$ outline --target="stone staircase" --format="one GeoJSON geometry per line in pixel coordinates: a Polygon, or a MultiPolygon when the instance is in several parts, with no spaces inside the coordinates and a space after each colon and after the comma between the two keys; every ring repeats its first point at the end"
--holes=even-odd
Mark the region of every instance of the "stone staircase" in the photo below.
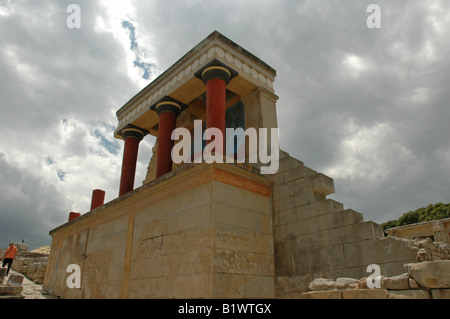
{"type": "Polygon", "coordinates": [[[416,261],[416,248],[411,246],[408,241],[389,237],[385,237],[382,226],[372,221],[365,221],[362,214],[351,209],[345,209],[343,204],[327,197],[334,192],[334,183],[331,178],[308,167],[285,152],[280,150],[280,162],[277,174],[267,175],[274,180],[273,191],[273,218],[275,261],[275,268],[277,279],[277,296],[286,297],[305,290],[312,279],[319,277],[331,278],[346,277],[361,278],[368,274],[366,270],[369,264],[379,264],[383,275],[389,275],[397,273],[402,269],[403,264],[416,261]]]}

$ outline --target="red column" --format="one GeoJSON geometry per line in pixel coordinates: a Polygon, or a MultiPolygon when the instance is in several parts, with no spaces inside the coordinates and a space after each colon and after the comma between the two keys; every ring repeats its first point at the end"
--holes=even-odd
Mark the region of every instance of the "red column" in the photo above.
{"type": "MultiPolygon", "coordinates": [[[[231,80],[233,78],[239,74],[236,71],[224,64],[218,60],[214,59],[194,74],[197,78],[201,79],[206,86],[206,129],[211,128],[217,128],[222,132],[223,140],[223,145],[225,148],[225,139],[226,129],[225,125],[226,103],[226,87],[231,80]]],[[[225,153],[223,149],[221,153],[225,153]]]]}
{"type": "Polygon", "coordinates": [[[81,216],[81,214],[76,212],[70,212],[69,215],[68,221],[74,220],[75,219],[81,216]]]}
{"type": "Polygon", "coordinates": [[[158,136],[157,154],[156,173],[156,178],[157,178],[171,171],[173,163],[171,154],[174,143],[171,137],[176,127],[176,122],[177,116],[188,107],[184,104],[167,96],[165,96],[149,108],[154,111],[159,115],[158,136]]]}
{"type": "Polygon", "coordinates": [[[134,183],[137,160],[139,143],[143,138],[146,133],[142,130],[136,128],[126,127],[120,132],[125,141],[123,157],[122,165],[121,178],[120,182],[119,197],[125,194],[134,189],[134,183]]]}
{"type": "Polygon", "coordinates": [[[206,84],[206,128],[217,128],[221,130],[223,138],[223,145],[225,145],[225,136],[226,130],[225,126],[226,96],[226,86],[227,84],[224,79],[214,78],[209,80],[206,84]]]}
{"type": "Polygon", "coordinates": [[[92,210],[103,205],[104,204],[105,192],[105,191],[98,189],[94,190],[93,190],[91,203],[91,207],[90,209],[92,210]]]}
{"type": "Polygon", "coordinates": [[[157,154],[156,174],[156,178],[157,178],[171,171],[173,162],[171,157],[171,153],[174,143],[175,142],[171,139],[171,135],[176,126],[176,120],[177,116],[175,113],[167,111],[160,114],[159,127],[158,137],[157,154]]]}

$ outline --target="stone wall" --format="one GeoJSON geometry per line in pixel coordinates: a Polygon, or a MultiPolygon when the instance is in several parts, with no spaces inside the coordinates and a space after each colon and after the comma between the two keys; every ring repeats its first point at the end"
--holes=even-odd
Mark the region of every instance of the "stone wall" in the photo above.
{"type": "Polygon", "coordinates": [[[274,298],[274,268],[273,235],[271,211],[271,180],[232,165],[208,164],[184,165],[180,170],[176,170],[74,220],[51,231],[52,244],[44,286],[50,293],[63,298],[274,298]],[[81,288],[70,289],[65,283],[68,277],[67,268],[70,264],[79,264],[81,272],[81,288]]]}
{"type": "Polygon", "coordinates": [[[401,271],[403,264],[417,261],[417,249],[410,241],[391,237],[385,237],[382,226],[371,221],[364,221],[362,214],[350,209],[344,209],[343,204],[326,197],[334,192],[334,185],[332,179],[307,167],[300,161],[290,157],[288,153],[280,151],[280,166],[277,174],[270,176],[275,182],[273,188],[273,211],[276,287],[276,296],[283,298],[297,298],[301,292],[307,291],[309,283],[315,278],[320,277],[331,278],[348,277],[361,278],[365,273],[367,265],[376,263],[380,266],[383,274],[392,275],[401,271]]]}
{"type": "Polygon", "coordinates": [[[450,244],[440,241],[434,241],[430,238],[426,238],[424,239],[415,239],[411,240],[412,245],[416,246],[418,250],[417,254],[418,258],[418,261],[427,261],[446,260],[450,260],[450,244]]]}
{"type": "Polygon", "coordinates": [[[380,288],[369,288],[367,282],[374,279],[366,277],[359,280],[351,278],[339,278],[333,280],[322,278],[317,278],[312,281],[309,286],[309,292],[302,293],[300,298],[307,299],[450,299],[450,261],[434,261],[426,262],[405,264],[404,267],[405,272],[399,275],[389,277],[379,276],[380,288]]]}

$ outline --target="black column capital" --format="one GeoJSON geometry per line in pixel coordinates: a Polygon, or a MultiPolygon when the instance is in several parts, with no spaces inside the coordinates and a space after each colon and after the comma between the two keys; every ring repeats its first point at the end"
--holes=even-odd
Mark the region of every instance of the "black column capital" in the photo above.
{"type": "Polygon", "coordinates": [[[230,81],[232,79],[238,75],[238,72],[216,59],[214,59],[196,72],[194,76],[202,80],[206,84],[209,80],[214,79],[219,79],[224,80],[227,85],[230,81]]]}
{"type": "Polygon", "coordinates": [[[187,105],[167,96],[165,96],[159,100],[151,106],[150,105],[150,110],[151,110],[155,111],[158,115],[162,115],[160,114],[166,112],[171,112],[175,114],[177,116],[183,111],[187,108],[187,105]]]}
{"type": "Polygon", "coordinates": [[[144,136],[148,134],[148,131],[131,124],[128,124],[119,131],[118,134],[122,136],[123,140],[124,139],[131,137],[139,140],[140,142],[144,137],[144,136]]]}

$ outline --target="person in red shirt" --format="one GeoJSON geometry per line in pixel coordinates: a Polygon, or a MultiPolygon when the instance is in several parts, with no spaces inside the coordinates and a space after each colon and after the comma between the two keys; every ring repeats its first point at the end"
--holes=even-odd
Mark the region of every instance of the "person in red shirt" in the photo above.
{"type": "Polygon", "coordinates": [[[12,242],[10,242],[7,250],[3,257],[3,262],[2,267],[5,267],[6,263],[8,266],[6,275],[7,277],[14,259],[15,261],[15,256],[17,252],[17,247],[14,246],[12,242]]]}

